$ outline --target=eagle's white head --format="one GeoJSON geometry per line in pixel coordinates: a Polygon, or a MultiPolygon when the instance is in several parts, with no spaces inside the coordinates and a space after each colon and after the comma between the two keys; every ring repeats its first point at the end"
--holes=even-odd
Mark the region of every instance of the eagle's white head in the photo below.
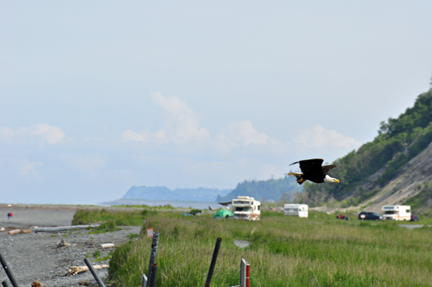
{"type": "Polygon", "coordinates": [[[341,182],[337,179],[331,177],[327,175],[326,175],[324,179],[324,182],[329,183],[339,183],[341,182]]]}

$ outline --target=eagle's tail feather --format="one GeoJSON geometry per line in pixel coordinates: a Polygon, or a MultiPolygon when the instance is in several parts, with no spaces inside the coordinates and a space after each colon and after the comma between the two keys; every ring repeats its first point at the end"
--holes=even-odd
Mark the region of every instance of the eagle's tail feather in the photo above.
{"type": "Polygon", "coordinates": [[[305,180],[303,177],[303,174],[302,173],[298,173],[290,172],[286,175],[295,176],[297,178],[297,182],[301,185],[305,180]]]}

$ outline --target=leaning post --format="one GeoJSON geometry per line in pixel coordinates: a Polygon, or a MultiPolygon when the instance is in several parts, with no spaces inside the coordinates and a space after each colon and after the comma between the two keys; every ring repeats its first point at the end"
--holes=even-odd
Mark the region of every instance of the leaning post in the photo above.
{"type": "MultiPolygon", "coordinates": [[[[16,281],[13,275],[12,271],[9,267],[7,263],[3,257],[1,253],[0,254],[0,261],[5,271],[11,282],[13,286],[14,287],[19,287],[19,286],[16,281]]],[[[7,282],[6,283],[7,285],[7,282]]]]}
{"type": "Polygon", "coordinates": [[[214,270],[216,263],[217,258],[220,247],[220,246],[222,239],[221,237],[217,238],[213,254],[210,265],[208,273],[206,280],[205,287],[209,287],[210,286],[214,270]]]}
{"type": "Polygon", "coordinates": [[[96,272],[91,263],[88,259],[87,257],[86,259],[84,259],[85,264],[87,265],[90,271],[100,287],[106,287],[103,282],[99,277],[96,272]]]}

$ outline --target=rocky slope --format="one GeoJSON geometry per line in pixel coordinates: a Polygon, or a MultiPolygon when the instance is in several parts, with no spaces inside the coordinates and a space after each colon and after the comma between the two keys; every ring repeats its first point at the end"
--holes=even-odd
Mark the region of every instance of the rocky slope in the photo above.
{"type": "MultiPolygon", "coordinates": [[[[432,144],[428,144],[430,145],[418,155],[412,159],[398,172],[394,176],[391,181],[382,187],[379,187],[381,191],[372,198],[366,202],[367,207],[364,209],[372,211],[381,212],[382,205],[387,204],[402,204],[410,198],[418,194],[422,189],[426,182],[432,182],[432,144]]],[[[383,172],[381,170],[371,177],[376,177],[378,173],[383,172]]]]}

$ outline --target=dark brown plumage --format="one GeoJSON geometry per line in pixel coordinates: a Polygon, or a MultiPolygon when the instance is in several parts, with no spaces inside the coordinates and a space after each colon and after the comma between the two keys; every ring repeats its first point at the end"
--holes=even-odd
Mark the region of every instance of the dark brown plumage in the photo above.
{"type": "Polygon", "coordinates": [[[336,165],[330,165],[322,166],[323,159],[310,159],[306,160],[303,160],[292,163],[291,165],[299,163],[302,173],[295,173],[291,172],[287,174],[293,176],[297,177],[297,182],[300,184],[307,180],[317,183],[330,182],[335,182],[339,183],[339,180],[336,179],[329,176],[328,175],[329,170],[336,167],[336,165]]]}

